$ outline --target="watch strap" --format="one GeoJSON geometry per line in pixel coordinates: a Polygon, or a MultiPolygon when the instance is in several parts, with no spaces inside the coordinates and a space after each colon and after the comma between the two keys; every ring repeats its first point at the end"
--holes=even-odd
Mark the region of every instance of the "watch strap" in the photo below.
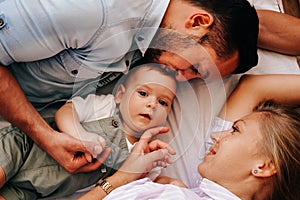
{"type": "Polygon", "coordinates": [[[100,186],[103,191],[107,194],[109,194],[114,188],[108,181],[104,179],[100,179],[96,184],[96,186],[94,187],[100,186]]]}

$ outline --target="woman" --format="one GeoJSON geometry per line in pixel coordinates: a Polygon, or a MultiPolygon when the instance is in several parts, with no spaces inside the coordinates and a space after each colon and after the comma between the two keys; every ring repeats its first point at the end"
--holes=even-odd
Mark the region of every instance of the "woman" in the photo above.
{"type": "MultiPolygon", "coordinates": [[[[281,104],[287,104],[300,105],[300,75],[262,75],[244,77],[236,89],[229,98],[219,116],[227,121],[217,120],[217,125],[221,124],[224,128],[233,127],[229,130],[212,134],[214,143],[205,157],[204,161],[199,165],[198,170],[203,179],[197,192],[171,185],[163,185],[151,182],[147,179],[139,180],[126,185],[110,193],[105,199],[147,199],[151,198],[162,199],[277,199],[300,199],[300,193],[298,189],[300,177],[300,144],[297,140],[300,136],[300,120],[299,109],[291,109],[291,107],[276,105],[268,101],[257,107],[260,102],[271,99],[281,104]]],[[[133,166],[132,158],[130,162],[126,162],[118,172],[107,179],[109,188],[113,189],[140,177],[142,173],[130,173],[126,171],[132,167],[137,168],[139,163],[133,166]]],[[[84,199],[101,199],[106,195],[102,187],[98,186],[81,198],[84,199]]],[[[141,144],[137,147],[142,149],[141,144]]]]}

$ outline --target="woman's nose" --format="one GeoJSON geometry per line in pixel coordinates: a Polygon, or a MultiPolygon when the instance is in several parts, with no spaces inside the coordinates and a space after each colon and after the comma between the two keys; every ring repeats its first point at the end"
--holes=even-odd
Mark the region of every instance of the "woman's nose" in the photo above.
{"type": "Polygon", "coordinates": [[[211,133],[211,138],[213,141],[214,142],[220,141],[221,139],[229,135],[231,135],[230,130],[226,130],[226,131],[215,132],[211,133]]]}
{"type": "Polygon", "coordinates": [[[210,138],[211,136],[211,138],[214,143],[220,140],[221,134],[223,132],[212,132],[210,138]]]}

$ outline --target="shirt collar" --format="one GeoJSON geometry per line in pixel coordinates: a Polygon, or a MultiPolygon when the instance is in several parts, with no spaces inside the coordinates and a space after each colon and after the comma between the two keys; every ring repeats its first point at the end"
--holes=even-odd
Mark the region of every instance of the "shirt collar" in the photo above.
{"type": "Polygon", "coordinates": [[[225,200],[223,199],[230,200],[241,200],[241,199],[231,192],[225,188],[218,184],[205,178],[204,178],[201,183],[200,186],[200,190],[202,191],[202,195],[206,195],[215,200],[225,200]]]}
{"type": "Polygon", "coordinates": [[[137,143],[135,142],[134,144],[130,143],[130,142],[126,136],[125,139],[126,137],[127,148],[128,146],[128,151],[131,152],[131,151],[135,145],[137,143]]]}
{"type": "Polygon", "coordinates": [[[135,37],[135,40],[143,56],[147,48],[149,47],[150,43],[154,36],[161,23],[161,22],[169,4],[170,0],[153,0],[153,1],[149,10],[145,17],[144,23],[137,33],[135,37]]]}

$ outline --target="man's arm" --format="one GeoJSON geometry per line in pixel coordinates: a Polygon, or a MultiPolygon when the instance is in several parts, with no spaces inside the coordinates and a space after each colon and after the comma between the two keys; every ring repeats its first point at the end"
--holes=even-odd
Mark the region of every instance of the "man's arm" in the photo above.
{"type": "Polygon", "coordinates": [[[259,29],[258,46],[261,48],[270,50],[285,54],[294,55],[300,55],[300,19],[286,14],[268,10],[257,10],[258,15],[259,19],[259,29]]]}
{"type": "MultiPolygon", "coordinates": [[[[75,156],[77,152],[84,152],[89,153],[88,149],[97,150],[97,149],[93,143],[89,142],[82,143],[82,142],[66,134],[63,134],[53,130],[44,120],[27,99],[19,85],[7,68],[0,66],[0,78],[1,82],[0,87],[0,91],[1,95],[0,100],[0,115],[6,120],[10,122],[24,132],[35,141],[34,142],[47,152],[60,164],[69,172],[90,171],[98,168],[101,164],[100,162],[92,163],[88,164],[84,156],[79,157],[75,156]]],[[[99,152],[92,152],[95,154],[101,153],[99,152]]]]}
{"type": "Polygon", "coordinates": [[[236,88],[229,97],[219,116],[227,121],[235,121],[246,115],[251,113],[254,108],[261,102],[265,100],[273,100],[279,103],[288,104],[300,104],[300,75],[293,75],[282,74],[278,75],[247,75],[242,77],[239,83],[236,88]]]}

